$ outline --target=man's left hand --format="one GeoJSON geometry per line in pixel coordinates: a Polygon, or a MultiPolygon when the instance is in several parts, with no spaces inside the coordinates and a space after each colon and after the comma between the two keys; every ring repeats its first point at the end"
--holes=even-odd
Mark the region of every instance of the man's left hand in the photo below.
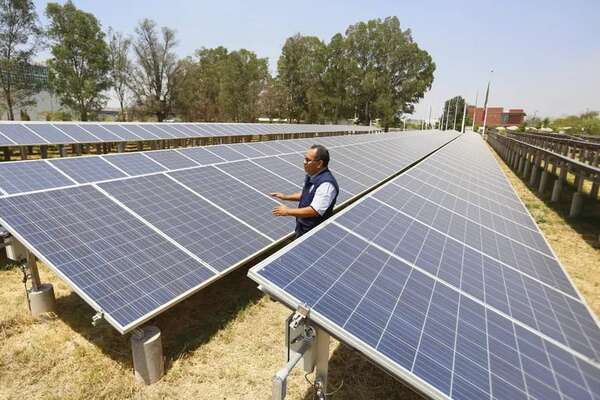
{"type": "Polygon", "coordinates": [[[272,214],[276,216],[285,216],[289,215],[289,207],[288,207],[284,205],[281,205],[274,207],[272,211],[272,214]]]}

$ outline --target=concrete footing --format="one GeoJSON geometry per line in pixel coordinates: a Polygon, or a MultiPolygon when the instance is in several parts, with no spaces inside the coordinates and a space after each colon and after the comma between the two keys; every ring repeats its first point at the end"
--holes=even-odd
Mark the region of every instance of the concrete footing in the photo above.
{"type": "Polygon", "coordinates": [[[546,189],[550,175],[548,171],[544,169],[541,176],[540,183],[538,189],[538,193],[543,194],[546,189]]]}
{"type": "Polygon", "coordinates": [[[38,290],[30,289],[28,292],[28,297],[30,309],[32,316],[37,318],[41,317],[50,312],[55,312],[55,297],[52,284],[47,283],[43,283],[36,289],[38,290]]]}
{"type": "Polygon", "coordinates": [[[556,202],[560,200],[560,196],[562,189],[562,181],[558,178],[554,183],[553,189],[552,191],[551,202],[556,202]]]}
{"type": "Polygon", "coordinates": [[[569,215],[572,218],[577,217],[582,214],[581,213],[583,209],[584,196],[583,193],[578,191],[574,193],[571,204],[569,215]]]}
{"type": "Polygon", "coordinates": [[[133,359],[135,379],[139,382],[148,385],[155,383],[164,375],[164,362],[161,335],[161,333],[158,327],[149,325],[135,330],[131,337],[131,344],[133,359]]]}

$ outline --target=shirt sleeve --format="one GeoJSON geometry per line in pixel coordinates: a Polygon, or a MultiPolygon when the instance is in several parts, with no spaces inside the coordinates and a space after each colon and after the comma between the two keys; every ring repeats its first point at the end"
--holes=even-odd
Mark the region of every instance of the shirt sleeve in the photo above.
{"type": "Polygon", "coordinates": [[[310,205],[319,215],[323,215],[328,208],[331,204],[336,194],[336,189],[332,184],[328,182],[324,182],[317,188],[314,196],[312,201],[310,205]]]}

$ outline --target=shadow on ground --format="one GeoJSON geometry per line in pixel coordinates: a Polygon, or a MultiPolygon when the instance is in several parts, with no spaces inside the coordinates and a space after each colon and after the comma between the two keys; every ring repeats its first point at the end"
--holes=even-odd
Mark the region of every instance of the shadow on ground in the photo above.
{"type": "MultiPolygon", "coordinates": [[[[168,367],[171,361],[179,358],[206,342],[245,309],[259,300],[262,295],[257,289],[255,283],[246,278],[248,266],[237,270],[156,317],[147,323],[161,328],[163,348],[168,367]]],[[[105,354],[127,367],[132,368],[131,350],[129,340],[130,335],[122,335],[105,321],[96,326],[91,325],[91,319],[95,311],[75,293],[71,294],[57,298],[57,316],[78,333],[94,344],[105,354]]]]}
{"type": "MultiPolygon", "coordinates": [[[[396,400],[419,400],[424,399],[417,392],[393,378],[379,367],[375,365],[359,352],[342,343],[336,349],[331,356],[329,361],[328,392],[332,393],[329,398],[334,399],[366,400],[377,399],[396,400]]],[[[302,400],[313,400],[315,395],[311,387],[305,394],[302,400]]],[[[313,374],[307,377],[312,380],[313,374]]]]}

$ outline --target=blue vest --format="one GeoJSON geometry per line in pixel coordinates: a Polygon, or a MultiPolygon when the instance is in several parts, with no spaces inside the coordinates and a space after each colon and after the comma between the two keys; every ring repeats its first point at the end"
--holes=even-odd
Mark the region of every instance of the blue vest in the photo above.
{"type": "Polygon", "coordinates": [[[300,236],[316,226],[331,216],[339,193],[339,187],[336,180],[328,169],[324,169],[316,175],[311,178],[310,176],[306,176],[298,208],[309,207],[319,186],[323,183],[328,182],[334,186],[336,193],[330,205],[323,215],[318,215],[314,217],[306,218],[296,217],[296,227],[295,231],[297,236],[300,236]],[[313,184],[314,186],[312,191],[308,191],[313,184]]]}

